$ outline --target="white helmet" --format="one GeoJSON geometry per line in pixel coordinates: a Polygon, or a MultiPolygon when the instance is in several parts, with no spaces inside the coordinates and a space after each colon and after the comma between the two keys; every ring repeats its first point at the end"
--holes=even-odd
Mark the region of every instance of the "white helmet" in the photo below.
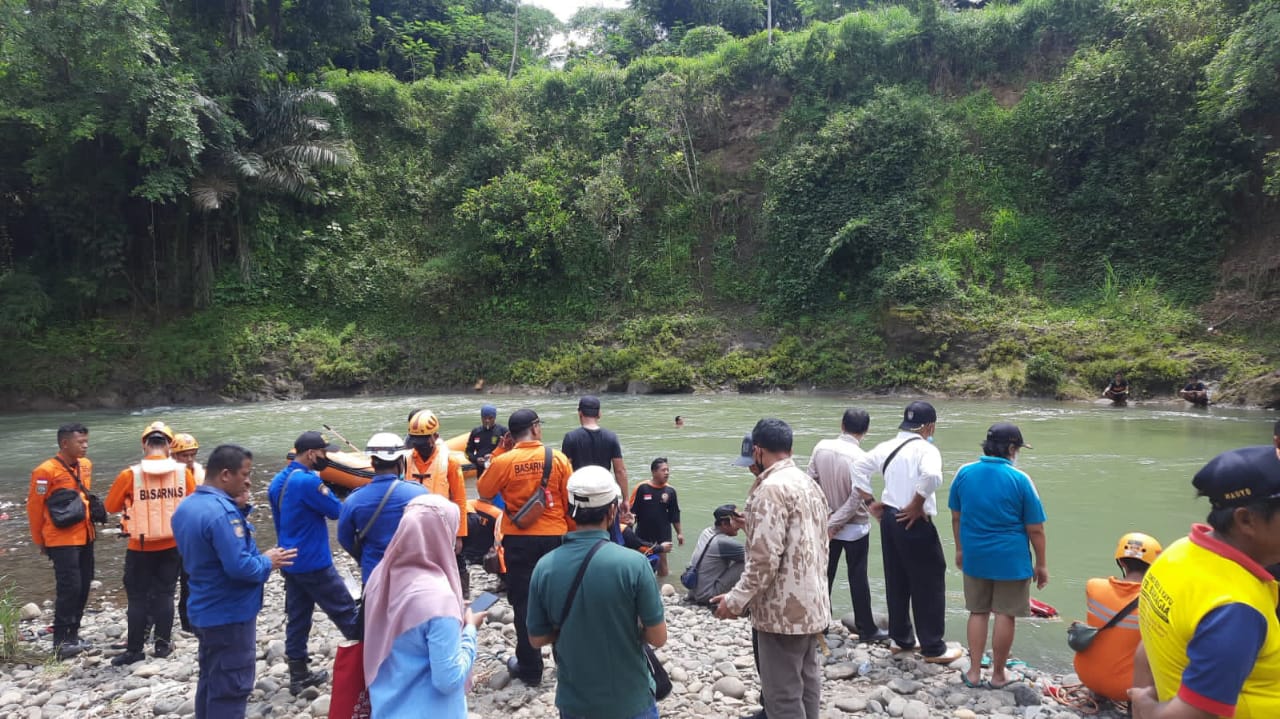
{"type": "Polygon", "coordinates": [[[608,506],[621,498],[621,492],[613,475],[605,468],[593,465],[576,470],[568,479],[566,488],[570,505],[576,508],[591,508],[608,506]]]}
{"type": "Polygon", "coordinates": [[[395,461],[403,456],[404,448],[403,440],[396,434],[388,432],[380,432],[371,437],[367,443],[365,453],[369,456],[390,462],[395,461]]]}

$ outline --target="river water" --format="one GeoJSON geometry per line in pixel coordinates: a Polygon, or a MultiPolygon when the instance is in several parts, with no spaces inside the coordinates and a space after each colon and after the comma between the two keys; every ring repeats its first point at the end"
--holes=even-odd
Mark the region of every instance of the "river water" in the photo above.
{"type": "MultiPolygon", "coordinates": [[[[1014,653],[1036,667],[1061,670],[1069,665],[1071,654],[1065,643],[1065,623],[1083,616],[1085,579],[1117,572],[1111,556],[1120,534],[1142,530],[1167,543],[1184,534],[1191,522],[1203,521],[1208,505],[1194,497],[1189,478],[1213,455],[1236,446],[1270,443],[1275,413],[1221,408],[1196,409],[1171,403],[1114,408],[1106,404],[1017,401],[939,400],[936,442],[943,456],[946,481],[939,493],[940,528],[949,562],[953,552],[945,494],[956,469],[978,457],[987,426],[996,421],[1014,421],[1035,449],[1022,452],[1018,464],[1034,479],[1046,508],[1051,585],[1032,595],[1058,608],[1066,621],[1029,619],[1019,623],[1014,653]]],[[[422,397],[355,398],[187,408],[0,415],[0,437],[8,452],[0,456],[0,506],[11,518],[0,522],[1,575],[16,585],[22,602],[53,598],[51,566],[31,546],[23,506],[31,469],[56,451],[55,429],[63,421],[81,421],[89,427],[96,490],[104,497],[116,473],[138,458],[141,428],[158,418],[200,439],[203,456],[220,442],[239,442],[255,452],[254,503],[265,507],[265,487],[299,432],[329,424],[360,446],[376,431],[403,432],[409,411],[428,406],[441,417],[443,438],[467,431],[477,423],[481,403],[497,403],[501,420],[520,407],[534,407],[543,419],[544,438],[557,446],[564,433],[576,426],[576,398],[551,396],[435,395],[422,397]]],[[[844,407],[862,406],[873,416],[866,447],[894,435],[905,401],[894,398],[851,399],[834,395],[788,394],[728,395],[604,396],[602,424],[620,434],[632,484],[647,477],[651,458],[669,457],[672,486],[678,489],[687,543],[671,557],[672,584],[687,561],[698,532],[711,523],[711,509],[725,502],[742,504],[752,477],[732,464],[743,435],[762,415],[782,418],[794,427],[797,462],[802,466],[817,440],[837,434],[844,407]],[[676,414],[686,419],[682,430],[673,426],[676,414]]],[[[119,591],[125,544],[118,536],[104,536],[97,545],[98,575],[108,592],[119,591]]],[[[953,566],[948,573],[948,640],[964,641],[964,619],[961,574],[953,566]]],[[[874,605],[883,612],[883,585],[878,536],[873,532],[870,569],[874,605]]],[[[837,617],[851,609],[847,585],[840,577],[833,595],[837,617]]],[[[260,509],[254,515],[262,547],[273,541],[268,513],[260,509]]]]}

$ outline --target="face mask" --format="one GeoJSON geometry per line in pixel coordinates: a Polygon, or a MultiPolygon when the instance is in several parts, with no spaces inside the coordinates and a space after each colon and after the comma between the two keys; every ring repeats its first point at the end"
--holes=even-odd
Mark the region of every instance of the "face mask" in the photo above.
{"type": "Polygon", "coordinates": [[[318,457],[315,461],[314,465],[313,470],[317,472],[321,471],[327,468],[331,465],[330,460],[326,457],[318,457]]]}
{"type": "Polygon", "coordinates": [[[928,437],[927,436],[926,441],[932,445],[935,441],[935,439],[932,435],[928,437]]]}

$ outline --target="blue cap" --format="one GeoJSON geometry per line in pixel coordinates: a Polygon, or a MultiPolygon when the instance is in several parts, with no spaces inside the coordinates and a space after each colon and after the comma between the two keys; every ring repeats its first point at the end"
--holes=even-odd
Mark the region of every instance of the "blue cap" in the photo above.
{"type": "Polygon", "coordinates": [[[497,417],[497,410],[496,406],[489,404],[484,404],[481,409],[481,417],[497,417]]]}

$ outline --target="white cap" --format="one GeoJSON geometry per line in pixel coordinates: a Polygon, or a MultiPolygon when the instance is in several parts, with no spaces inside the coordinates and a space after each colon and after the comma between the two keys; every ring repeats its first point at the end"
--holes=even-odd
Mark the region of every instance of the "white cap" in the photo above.
{"type": "Polygon", "coordinates": [[[589,466],[574,471],[568,480],[566,488],[570,505],[580,508],[588,508],[605,507],[621,499],[621,492],[613,475],[603,467],[589,466]]]}
{"type": "Polygon", "coordinates": [[[367,443],[365,453],[376,458],[387,461],[394,461],[400,458],[404,452],[404,444],[402,438],[396,434],[388,432],[380,432],[371,437],[367,443]]]}

